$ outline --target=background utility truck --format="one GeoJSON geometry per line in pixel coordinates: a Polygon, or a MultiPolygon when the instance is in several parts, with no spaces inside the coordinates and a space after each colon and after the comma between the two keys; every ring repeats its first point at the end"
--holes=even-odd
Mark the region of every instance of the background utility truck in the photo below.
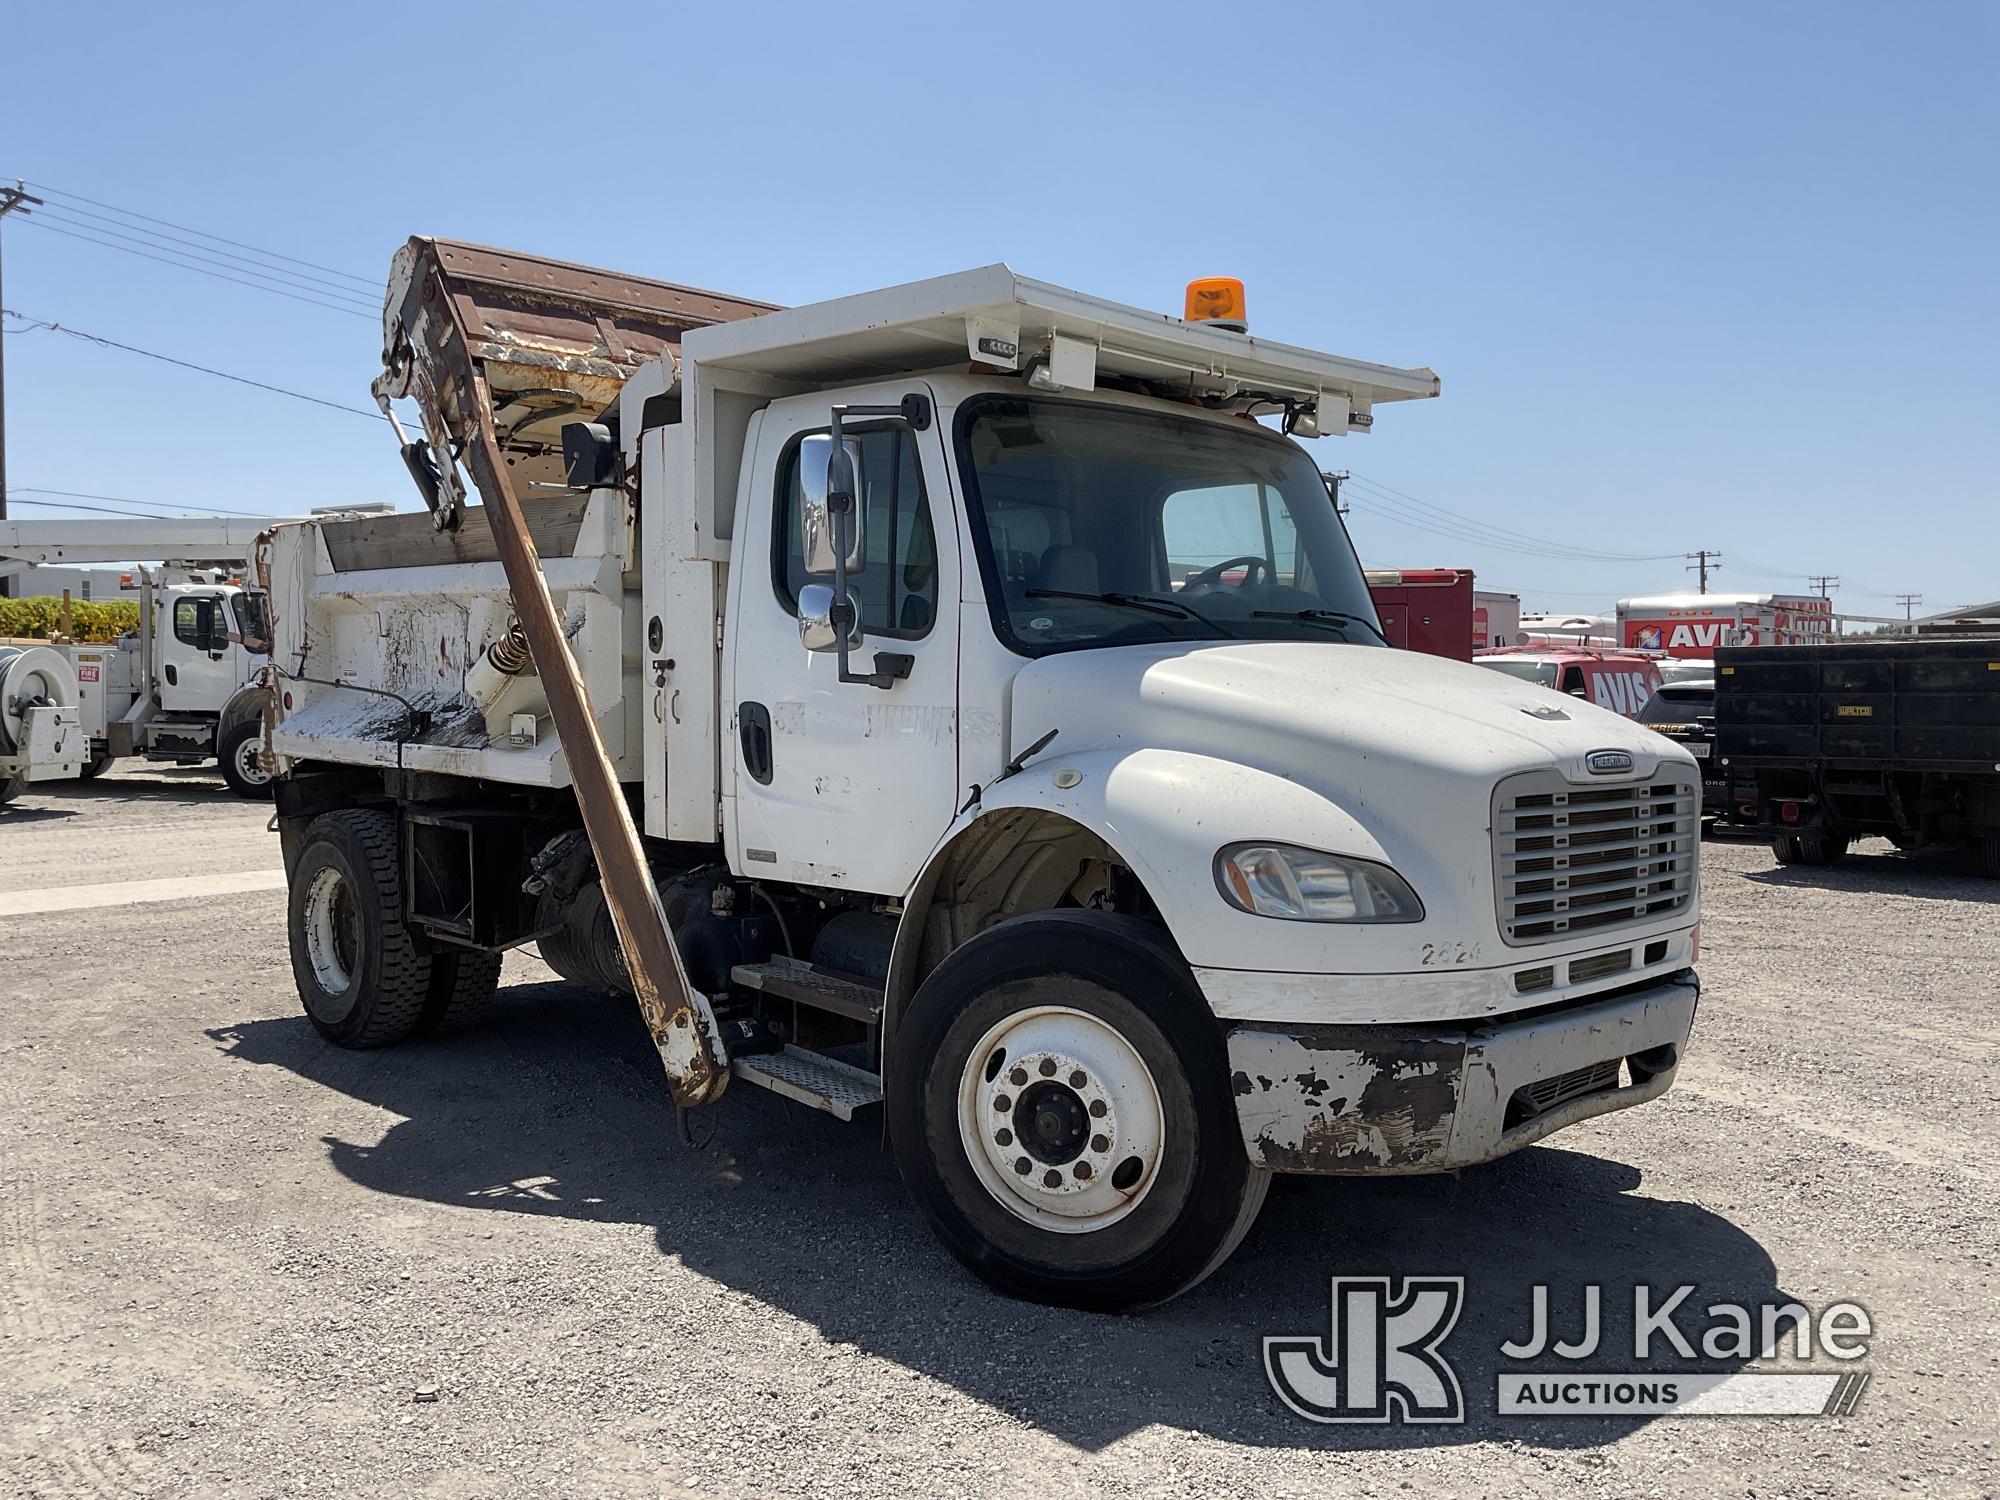
{"type": "MultiPolygon", "coordinates": [[[[139,569],[139,625],[113,644],[57,643],[0,647],[0,798],[15,795],[27,782],[96,775],[123,756],[188,765],[216,759],[231,789],[248,798],[269,797],[271,774],[262,762],[264,706],[270,699],[256,679],[265,659],[264,593],[227,580],[248,560],[256,536],[281,518],[180,518],[143,521],[0,521],[0,561],[34,564],[122,561],[137,557],[197,558],[200,562],[139,569]],[[38,731],[28,717],[32,710],[48,722],[38,731]]],[[[32,589],[33,568],[19,575],[32,589]]]]}
{"type": "Polygon", "coordinates": [[[1366,430],[1380,405],[1436,394],[1436,377],[1267,343],[1241,330],[1239,286],[1196,284],[1186,319],[1150,314],[1022,278],[1001,265],[791,310],[474,247],[413,239],[394,262],[378,401],[414,397],[426,429],[404,452],[432,513],[279,528],[269,546],[279,823],[289,875],[291,959],[308,1017],[327,1038],[359,1048],[471,1023],[493,993],[503,948],[528,942],[571,979],[633,992],[683,1105],[752,1083],[845,1118],[878,1102],[901,1172],[931,1225],[964,1264],[1010,1294],[1105,1309],[1157,1304],[1202,1279],[1247,1232],[1273,1173],[1432,1173],[1484,1161],[1669,1088],[1695,1015],[1699,775],[1685,751],[1609,712],[1497,673],[1385,646],[1355,554],[1308,452],[1254,414],[1302,435],[1366,430]]]}

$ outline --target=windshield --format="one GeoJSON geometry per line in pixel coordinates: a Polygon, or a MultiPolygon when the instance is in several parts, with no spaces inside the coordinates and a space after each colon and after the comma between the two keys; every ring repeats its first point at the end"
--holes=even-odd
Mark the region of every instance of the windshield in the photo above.
{"type": "Polygon", "coordinates": [[[1558,685],[1558,668],[1553,662],[1518,659],[1490,658],[1477,658],[1477,664],[1499,671],[1521,680],[1552,688],[1558,685]]]}
{"type": "Polygon", "coordinates": [[[1254,424],[1229,425],[1071,402],[1007,397],[977,400],[960,421],[961,454],[969,478],[969,509],[997,630],[1011,647],[1031,656],[1079,648],[1176,640],[1302,640],[1381,645],[1376,614],[1357,559],[1315,466],[1302,449],[1254,424]]]}

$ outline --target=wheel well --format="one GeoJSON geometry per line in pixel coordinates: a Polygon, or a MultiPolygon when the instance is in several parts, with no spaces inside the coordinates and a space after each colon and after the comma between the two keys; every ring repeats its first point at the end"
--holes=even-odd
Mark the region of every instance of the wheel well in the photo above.
{"type": "Polygon", "coordinates": [[[908,899],[886,987],[883,1043],[885,1050],[909,998],[948,954],[982,931],[1007,918],[1025,913],[1064,908],[1103,910],[1159,921],[1158,906],[1123,856],[1094,831],[1060,814],[1034,808],[1009,808],[976,819],[930,867],[908,899]]]}

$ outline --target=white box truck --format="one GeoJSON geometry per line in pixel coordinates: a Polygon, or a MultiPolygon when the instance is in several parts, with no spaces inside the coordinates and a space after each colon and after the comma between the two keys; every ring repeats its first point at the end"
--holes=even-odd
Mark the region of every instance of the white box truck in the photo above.
{"type": "Polygon", "coordinates": [[[636,994],[680,1102],[711,1101],[733,1078],[848,1119],[874,1106],[927,1221],[966,1266],[1009,1294],[1100,1309],[1157,1304],[1209,1274],[1249,1229],[1273,1173],[1423,1174],[1483,1163],[1589,1117],[1655,1099],[1671,1085],[1696,1011],[1698,769],[1684,751],[1615,714],[1478,667],[1385,648],[1358,562],[1314,462],[1290,436],[1364,431],[1387,403],[1435,395],[1436,377],[1271,343],[1230,326],[1227,294],[1162,317],[1023,278],[1002,265],[791,310],[444,241],[412,240],[394,265],[378,400],[415,397],[426,429],[404,452],[432,513],[280,527],[270,544],[278,820],[288,865],[292,964],[308,1018],[333,1042],[363,1048],[472,1024],[494,991],[503,949],[530,942],[565,976],[636,994]]]}

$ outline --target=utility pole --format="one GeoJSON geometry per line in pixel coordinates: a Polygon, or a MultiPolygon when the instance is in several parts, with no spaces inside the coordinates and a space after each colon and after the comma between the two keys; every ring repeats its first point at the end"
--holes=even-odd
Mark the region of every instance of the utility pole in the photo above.
{"type": "Polygon", "coordinates": [[[1813,575],[1808,577],[1808,584],[1823,598],[1830,599],[1832,589],[1838,587],[1839,577],[1831,575],[1813,575]]]}
{"type": "Polygon", "coordinates": [[[1906,623],[1911,620],[1913,606],[1922,602],[1922,594],[1912,593],[1905,593],[1896,595],[1896,601],[1905,608],[1906,623]]]}
{"type": "Polygon", "coordinates": [[[1347,471],[1332,472],[1324,471],[1321,476],[1327,487],[1337,513],[1344,516],[1349,513],[1350,507],[1343,505],[1340,499],[1340,485],[1351,477],[1347,471]]]}
{"type": "MultiPolygon", "coordinates": [[[[7,518],[6,488],[5,395],[4,372],[4,339],[0,339],[0,522],[7,518]]],[[[18,180],[13,188],[0,187],[0,219],[10,212],[18,211],[24,214],[32,212],[28,205],[41,206],[42,200],[26,193],[24,183],[18,180]]],[[[9,576],[0,576],[0,598],[12,597],[12,582],[9,576]]],[[[0,294],[0,305],[4,305],[4,294],[0,294]]]]}
{"type": "Polygon", "coordinates": [[[1719,550],[1700,549],[1695,552],[1683,555],[1694,561],[1695,568],[1689,570],[1698,570],[1699,590],[1703,594],[1707,593],[1708,575],[1711,566],[1719,567],[1719,561],[1711,565],[1710,558],[1719,559],[1722,554],[1719,550]]]}

